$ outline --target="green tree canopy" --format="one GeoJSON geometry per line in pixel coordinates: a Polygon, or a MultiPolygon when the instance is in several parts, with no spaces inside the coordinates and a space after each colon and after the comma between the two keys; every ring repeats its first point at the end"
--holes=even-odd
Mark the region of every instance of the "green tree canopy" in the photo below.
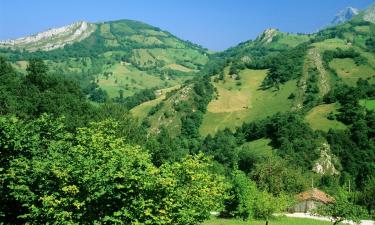
{"type": "Polygon", "coordinates": [[[62,123],[55,121],[47,116],[43,116],[32,123],[24,123],[13,117],[1,119],[0,136],[1,160],[7,159],[0,170],[0,179],[3,185],[1,189],[1,202],[13,203],[4,205],[1,208],[5,221],[38,224],[56,223],[67,224],[117,223],[126,224],[198,224],[210,216],[209,211],[219,207],[224,195],[225,185],[221,177],[209,173],[210,161],[201,155],[190,156],[176,163],[164,164],[159,168],[154,166],[151,161],[150,154],[139,146],[127,144],[124,140],[116,135],[120,124],[109,120],[97,123],[92,123],[90,126],[78,129],[77,133],[67,132],[62,123]]]}

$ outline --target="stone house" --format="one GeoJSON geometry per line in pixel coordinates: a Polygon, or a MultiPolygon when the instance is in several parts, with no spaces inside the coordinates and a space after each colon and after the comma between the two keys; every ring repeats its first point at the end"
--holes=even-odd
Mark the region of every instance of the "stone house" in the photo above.
{"type": "Polygon", "coordinates": [[[296,196],[297,203],[292,207],[289,210],[289,212],[294,213],[306,213],[311,212],[316,209],[320,206],[325,204],[329,204],[334,202],[334,199],[330,196],[322,191],[316,188],[314,188],[307,191],[301,193],[296,196]]]}

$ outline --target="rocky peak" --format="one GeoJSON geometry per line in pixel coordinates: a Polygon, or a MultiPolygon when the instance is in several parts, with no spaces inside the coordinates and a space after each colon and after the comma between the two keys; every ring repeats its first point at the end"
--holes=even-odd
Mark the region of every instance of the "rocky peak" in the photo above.
{"type": "Polygon", "coordinates": [[[333,26],[343,23],[350,20],[355,16],[359,14],[360,10],[352,7],[347,7],[339,12],[332,21],[331,24],[333,26]]]}
{"type": "Polygon", "coordinates": [[[9,47],[14,48],[25,49],[31,51],[42,50],[46,51],[62,47],[67,44],[82,40],[90,35],[94,30],[95,25],[88,23],[84,21],[80,21],[69,25],[57,28],[53,28],[43,32],[37,33],[37,34],[12,40],[0,41],[0,47],[9,47]]]}
{"type": "Polygon", "coordinates": [[[274,37],[278,34],[279,31],[277,29],[271,28],[267,28],[269,29],[266,29],[263,33],[258,36],[256,40],[257,40],[264,43],[268,43],[272,42],[274,37]]]}
{"type": "Polygon", "coordinates": [[[363,19],[366,21],[373,23],[375,23],[375,4],[372,5],[367,9],[364,11],[364,14],[363,19]]]}

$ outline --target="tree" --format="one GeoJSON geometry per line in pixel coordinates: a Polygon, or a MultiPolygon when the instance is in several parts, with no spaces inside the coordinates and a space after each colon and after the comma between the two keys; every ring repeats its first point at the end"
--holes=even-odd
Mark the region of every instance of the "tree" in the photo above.
{"type": "Polygon", "coordinates": [[[219,74],[219,75],[218,79],[223,81],[225,79],[224,72],[225,71],[221,71],[219,74]]]}
{"type": "Polygon", "coordinates": [[[258,192],[255,198],[254,205],[254,217],[258,219],[262,219],[266,220],[266,225],[267,225],[269,220],[273,215],[274,213],[281,212],[288,208],[293,202],[290,197],[284,194],[280,195],[281,196],[276,197],[269,193],[264,191],[259,191],[261,192],[258,192]]]}
{"type": "Polygon", "coordinates": [[[55,122],[48,117],[44,117],[39,120],[26,124],[13,118],[0,120],[2,127],[1,131],[0,142],[6,149],[6,155],[1,151],[1,159],[7,163],[1,163],[0,178],[2,185],[0,191],[1,202],[14,203],[2,205],[0,215],[4,213],[5,218],[0,220],[15,223],[48,224],[46,223],[75,224],[115,223],[128,224],[198,224],[210,217],[210,210],[219,208],[223,199],[226,186],[222,178],[209,172],[211,165],[210,160],[201,155],[186,157],[179,162],[163,164],[160,168],[153,165],[148,151],[138,146],[126,143],[123,138],[117,136],[121,128],[119,123],[109,120],[98,123],[93,123],[89,126],[81,128],[75,133],[69,133],[59,121],[55,122]],[[11,216],[3,212],[13,212],[11,216]],[[3,211],[3,206],[8,208],[3,211]]]}
{"type": "Polygon", "coordinates": [[[230,68],[229,74],[232,75],[237,74],[238,76],[238,71],[236,67],[237,66],[232,65],[230,68]]]}
{"type": "Polygon", "coordinates": [[[360,197],[360,202],[366,207],[369,214],[373,217],[375,217],[375,176],[371,176],[366,182],[362,193],[360,197]]]}
{"type": "Polygon", "coordinates": [[[308,179],[304,176],[300,170],[291,166],[285,161],[281,159],[275,158],[269,158],[260,163],[256,164],[255,169],[251,173],[252,178],[257,184],[260,189],[268,192],[274,195],[278,196],[284,192],[292,194],[300,193],[306,189],[308,185],[308,179]]]}
{"type": "Polygon", "coordinates": [[[274,196],[266,191],[262,191],[258,189],[254,181],[250,180],[243,172],[239,171],[234,171],[232,174],[232,186],[230,190],[230,196],[225,202],[225,208],[224,215],[236,217],[241,219],[246,220],[254,218],[259,219],[265,219],[268,224],[268,219],[271,218],[274,213],[283,211],[294,202],[285,194],[281,194],[277,197],[274,196]]]}
{"type": "Polygon", "coordinates": [[[29,82],[35,85],[41,89],[43,89],[47,88],[47,80],[46,76],[48,71],[48,68],[46,64],[45,66],[44,60],[34,58],[30,60],[28,66],[26,70],[28,72],[26,77],[29,82]]]}
{"type": "Polygon", "coordinates": [[[255,183],[248,178],[242,171],[234,171],[232,174],[232,186],[229,193],[230,198],[225,201],[225,208],[223,214],[227,216],[236,217],[245,220],[249,219],[254,217],[254,210],[255,198],[258,191],[255,183]]]}
{"type": "Polygon", "coordinates": [[[364,215],[365,213],[363,209],[357,205],[356,205],[349,201],[348,197],[348,193],[345,192],[341,190],[334,202],[330,204],[324,205],[323,205],[316,210],[317,213],[323,216],[327,216],[332,218],[333,222],[334,225],[338,224],[343,221],[346,220],[351,220],[355,222],[359,222],[360,217],[364,215]]]}
{"type": "Polygon", "coordinates": [[[222,131],[219,131],[214,138],[208,136],[203,142],[201,147],[202,151],[212,156],[214,160],[223,164],[229,168],[233,168],[237,165],[238,159],[238,152],[236,139],[228,128],[222,131]]]}

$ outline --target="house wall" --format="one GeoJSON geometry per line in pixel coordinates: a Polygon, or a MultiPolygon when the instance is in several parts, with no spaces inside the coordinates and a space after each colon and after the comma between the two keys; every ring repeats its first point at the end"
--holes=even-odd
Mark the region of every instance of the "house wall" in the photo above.
{"type": "Polygon", "coordinates": [[[301,213],[305,213],[310,212],[322,205],[324,204],[324,203],[317,201],[311,200],[307,200],[298,203],[291,208],[290,207],[289,212],[294,213],[298,212],[301,213]]]}

